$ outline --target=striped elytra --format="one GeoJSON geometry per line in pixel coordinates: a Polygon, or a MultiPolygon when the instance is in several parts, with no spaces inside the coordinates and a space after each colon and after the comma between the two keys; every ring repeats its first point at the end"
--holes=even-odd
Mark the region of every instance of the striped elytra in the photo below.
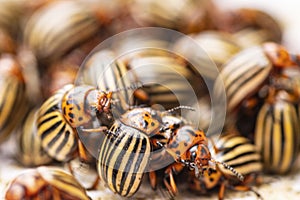
{"type": "Polygon", "coordinates": [[[299,151],[299,142],[300,134],[299,119],[295,106],[291,103],[277,98],[275,102],[266,102],[262,107],[259,112],[256,123],[255,132],[255,145],[257,146],[261,153],[264,165],[264,170],[269,173],[284,174],[290,171],[293,167],[299,151]]]}
{"type": "Polygon", "coordinates": [[[217,76],[223,64],[227,62],[230,58],[240,51],[242,50],[238,43],[234,39],[232,35],[228,33],[219,32],[215,31],[204,31],[197,34],[188,35],[197,43],[196,47],[193,43],[192,46],[189,42],[189,39],[183,38],[177,41],[174,49],[187,57],[187,60],[193,61],[195,63],[200,67],[199,69],[202,76],[209,78],[214,80],[217,76]]]}
{"type": "Polygon", "coordinates": [[[32,110],[28,111],[22,124],[18,131],[19,136],[18,139],[19,145],[17,156],[18,161],[20,161],[22,165],[27,166],[37,166],[47,164],[51,162],[52,158],[46,153],[42,147],[41,140],[37,135],[37,128],[36,124],[37,112],[38,108],[33,108],[32,110]]]}
{"type": "Polygon", "coordinates": [[[57,200],[89,200],[90,198],[87,194],[85,190],[75,178],[70,174],[58,168],[46,167],[39,167],[35,169],[30,169],[21,174],[12,180],[9,185],[6,191],[5,198],[7,200],[25,199],[48,200],[56,199],[57,200]]]}
{"type": "Polygon", "coordinates": [[[236,109],[244,100],[257,92],[262,86],[266,81],[272,69],[272,63],[266,56],[263,49],[259,45],[254,47],[248,48],[238,53],[225,64],[222,68],[220,75],[222,77],[218,81],[215,87],[214,91],[217,96],[220,91],[218,90],[221,88],[219,84],[224,84],[225,89],[227,97],[227,110],[230,112],[236,109]]]}
{"type": "Polygon", "coordinates": [[[17,126],[18,126],[26,112],[28,102],[26,96],[26,88],[20,65],[14,56],[8,54],[4,54],[0,56],[0,75],[1,73],[0,82],[0,96],[1,94],[0,103],[0,142],[3,142],[17,126]]]}
{"type": "Polygon", "coordinates": [[[99,154],[98,167],[97,167],[101,180],[105,181],[105,182],[112,191],[117,193],[122,196],[129,197],[136,193],[140,186],[142,182],[142,178],[148,165],[151,150],[150,141],[147,135],[141,131],[135,128],[126,125],[119,121],[116,121],[110,129],[111,134],[106,136],[100,150],[99,154]]]}
{"type": "Polygon", "coordinates": [[[159,112],[150,108],[135,108],[128,111],[121,116],[120,119],[115,120],[114,124],[110,128],[106,135],[103,142],[100,147],[99,152],[97,168],[100,178],[105,181],[105,182],[112,191],[119,194],[120,196],[129,197],[135,194],[139,188],[142,182],[142,178],[148,167],[150,161],[153,145],[151,145],[150,137],[157,133],[161,127],[161,116],[159,112]]]}
{"type": "Polygon", "coordinates": [[[77,128],[93,128],[93,126],[110,126],[113,122],[113,118],[111,112],[111,107],[110,107],[112,92],[102,92],[91,86],[86,85],[76,86],[70,84],[65,86],[44,102],[40,109],[39,109],[37,122],[38,124],[38,134],[41,139],[43,148],[52,157],[59,161],[67,161],[76,155],[76,150],[79,150],[78,153],[84,153],[78,148],[78,142],[80,142],[78,133],[79,129],[77,128]]]}
{"type": "MultiPolygon", "coordinates": [[[[245,137],[237,135],[229,134],[220,137],[216,143],[216,148],[219,151],[212,153],[212,157],[215,157],[219,161],[223,162],[235,169],[238,172],[246,176],[250,174],[258,174],[262,172],[262,163],[261,156],[255,145],[252,144],[249,139],[245,137]]],[[[233,176],[231,171],[220,166],[221,171],[227,176],[229,175],[233,176]]]]}
{"type": "Polygon", "coordinates": [[[23,3],[24,2],[15,1],[3,0],[2,2],[1,0],[0,15],[0,27],[6,31],[11,35],[15,37],[20,34],[20,22],[22,19],[22,15],[24,14],[24,10],[22,5],[23,3]]]}
{"type": "MultiPolygon", "coordinates": [[[[81,84],[89,84],[95,86],[104,91],[114,91],[130,87],[135,83],[139,83],[143,86],[134,90],[129,89],[119,91],[113,95],[113,98],[118,100],[113,106],[120,112],[115,114],[121,115],[128,109],[128,105],[141,104],[162,104],[166,109],[178,106],[180,101],[181,104],[187,104],[191,99],[189,95],[195,88],[197,91],[204,90],[204,85],[201,85],[203,81],[200,77],[197,77],[185,60],[176,55],[172,54],[164,49],[164,44],[160,44],[161,41],[137,41],[145,45],[149,43],[149,47],[155,46],[155,48],[141,48],[136,51],[130,51],[120,57],[116,57],[118,52],[103,50],[93,53],[85,62],[82,72],[82,79],[78,81],[81,84]],[[157,49],[155,45],[158,45],[157,49]]],[[[122,44],[120,48],[127,48],[126,44],[122,44]]]]}
{"type": "Polygon", "coordinates": [[[37,124],[38,130],[38,135],[41,139],[42,146],[45,151],[53,158],[60,161],[66,161],[72,158],[77,148],[77,139],[74,128],[70,125],[64,117],[61,108],[61,102],[66,92],[70,90],[75,86],[71,85],[66,85],[47,100],[43,104],[40,108],[38,112],[37,124]]]}
{"type": "Polygon", "coordinates": [[[161,1],[157,0],[135,0],[131,2],[130,11],[131,15],[138,24],[143,27],[147,26],[162,27],[180,31],[187,34],[190,33],[200,32],[207,29],[214,27],[212,16],[209,12],[210,8],[217,12],[217,10],[212,2],[208,0],[201,0],[197,1],[189,0],[186,1],[174,0],[161,1]],[[148,9],[150,8],[156,8],[154,9],[148,9]]]}
{"type": "Polygon", "coordinates": [[[72,49],[87,41],[94,36],[98,32],[100,25],[93,13],[88,9],[87,5],[79,2],[67,1],[56,1],[48,4],[34,12],[29,18],[25,25],[24,38],[25,43],[32,49],[39,60],[50,62],[59,58],[64,55],[72,49]]]}
{"type": "Polygon", "coordinates": [[[191,92],[203,90],[201,85],[202,81],[192,70],[188,64],[178,56],[172,54],[168,52],[158,51],[156,55],[152,51],[153,55],[151,55],[150,49],[148,55],[146,50],[143,55],[139,55],[138,53],[131,58],[126,64],[127,68],[131,69],[138,81],[143,84],[143,90],[148,94],[150,103],[161,104],[164,108],[169,109],[177,106],[180,104],[187,104],[191,99],[191,92]]]}

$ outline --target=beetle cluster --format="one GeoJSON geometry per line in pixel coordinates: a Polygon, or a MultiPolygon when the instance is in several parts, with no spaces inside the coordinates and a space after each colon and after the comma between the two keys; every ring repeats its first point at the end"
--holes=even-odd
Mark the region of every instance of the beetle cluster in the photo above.
{"type": "Polygon", "coordinates": [[[255,144],[261,153],[265,171],[271,173],[280,174],[284,174],[290,171],[294,166],[295,161],[299,153],[299,82],[299,63],[297,55],[290,54],[283,46],[273,43],[264,43],[263,45],[247,49],[237,55],[225,65],[221,74],[224,81],[228,96],[228,107],[231,117],[235,119],[235,124],[242,134],[250,138],[255,144]],[[251,53],[253,57],[253,61],[244,66],[244,70],[238,63],[251,59],[251,53]],[[244,124],[247,119],[248,127],[244,124]]]}
{"type": "MultiPolygon", "coordinates": [[[[260,175],[263,171],[278,174],[288,173],[293,168],[300,145],[299,125],[300,115],[300,79],[299,56],[291,54],[280,45],[282,35],[280,27],[274,19],[266,13],[253,9],[222,10],[210,0],[165,1],[147,0],[100,2],[40,0],[34,3],[3,0],[0,7],[0,93],[0,143],[11,137],[13,141],[17,137],[16,159],[24,166],[33,167],[55,163],[67,163],[71,174],[52,168],[40,167],[26,173],[11,181],[6,193],[6,199],[89,199],[85,188],[74,177],[76,171],[70,162],[78,158],[82,165],[87,165],[98,177],[92,184],[92,189],[99,189],[99,180],[113,192],[123,197],[130,197],[136,194],[144,182],[143,176],[148,175],[152,189],[164,188],[169,198],[175,198],[183,184],[198,195],[210,194],[215,188],[219,188],[219,199],[225,198],[225,188],[241,191],[251,191],[260,196],[251,186],[261,183],[260,175]],[[87,56],[90,51],[107,37],[126,29],[147,26],[154,26],[172,29],[189,35],[198,45],[190,44],[190,38],[182,37],[173,41],[169,36],[159,39],[142,34],[110,45],[118,47],[98,50],[87,56]],[[218,138],[206,134],[212,117],[209,89],[205,84],[214,82],[213,94],[219,98],[224,83],[227,100],[226,132],[218,138]],[[200,105],[199,127],[193,123],[192,110],[200,105]],[[191,101],[190,89],[195,93],[196,103],[191,101]],[[218,81],[214,83],[220,70],[221,74],[218,81]],[[157,104],[165,109],[158,109],[157,104]],[[183,115],[183,110],[190,114],[183,115]],[[76,79],[78,72],[82,75],[76,79]],[[205,50],[200,52],[199,46],[205,50]],[[272,41],[277,43],[264,43],[272,41]]],[[[217,124],[211,124],[212,128],[218,129],[217,124]]]]}

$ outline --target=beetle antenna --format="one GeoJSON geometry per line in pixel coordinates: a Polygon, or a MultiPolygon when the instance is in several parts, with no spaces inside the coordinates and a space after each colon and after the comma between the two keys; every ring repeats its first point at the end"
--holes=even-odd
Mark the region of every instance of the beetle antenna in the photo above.
{"type": "Polygon", "coordinates": [[[240,181],[244,181],[244,177],[241,173],[237,172],[234,168],[227,164],[223,162],[218,161],[211,159],[211,161],[217,164],[221,164],[225,168],[231,171],[240,181]]]}
{"type": "Polygon", "coordinates": [[[193,107],[180,105],[180,106],[175,107],[165,111],[162,113],[171,113],[175,111],[180,109],[184,109],[188,110],[195,111],[195,109],[193,107]]]}
{"type": "Polygon", "coordinates": [[[135,90],[144,86],[143,85],[141,82],[135,82],[137,83],[132,83],[131,85],[121,88],[116,88],[116,89],[109,92],[114,92],[112,93],[117,92],[118,92],[126,90],[135,90]]]}
{"type": "Polygon", "coordinates": [[[102,126],[98,128],[86,129],[81,129],[82,131],[91,133],[92,132],[101,132],[106,134],[110,134],[114,136],[116,136],[116,133],[110,130],[105,126],[102,126]]]}

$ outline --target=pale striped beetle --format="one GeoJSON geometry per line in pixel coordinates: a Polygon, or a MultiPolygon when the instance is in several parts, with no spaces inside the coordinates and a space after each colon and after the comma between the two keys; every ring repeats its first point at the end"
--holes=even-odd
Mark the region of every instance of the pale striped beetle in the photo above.
{"type": "Polygon", "coordinates": [[[115,58],[115,53],[107,50],[96,52],[89,57],[85,62],[84,67],[82,67],[82,79],[78,81],[81,84],[85,84],[97,86],[98,89],[104,91],[120,91],[112,94],[112,98],[116,100],[116,101],[113,105],[114,116],[118,117],[128,109],[128,105],[134,105],[136,97],[143,100],[148,101],[147,95],[144,95],[142,90],[138,88],[131,93],[127,90],[119,90],[122,88],[128,88],[132,86],[132,82],[137,82],[138,80],[133,73],[129,72],[124,63],[121,61],[112,62],[115,58]]]}
{"type": "Polygon", "coordinates": [[[106,93],[102,92],[91,86],[79,86],[75,87],[70,84],[59,90],[45,102],[43,104],[39,110],[37,122],[38,126],[38,134],[41,139],[42,145],[45,151],[52,157],[60,161],[69,161],[76,153],[76,151],[79,147],[79,153],[83,153],[83,158],[88,155],[84,155],[83,146],[80,141],[76,129],[80,126],[89,125],[94,122],[97,116],[95,115],[101,115],[101,125],[109,125],[113,119],[110,112],[111,92],[106,93]]]}
{"type": "MultiPolygon", "coordinates": [[[[269,88],[268,96],[266,98],[264,105],[260,108],[256,122],[254,140],[262,155],[264,163],[264,169],[266,172],[273,173],[284,174],[288,172],[293,168],[295,161],[299,154],[300,138],[299,114],[297,111],[300,104],[300,94],[298,90],[297,80],[295,80],[287,73],[288,69],[286,69],[283,77],[275,77],[273,83],[269,88]]],[[[300,74],[300,70],[295,70],[295,74],[299,76],[300,74]]]]}
{"type": "MultiPolygon", "coordinates": [[[[222,68],[220,75],[222,79],[218,79],[224,82],[227,98],[228,111],[232,112],[238,108],[242,103],[244,101],[260,89],[265,83],[272,69],[272,64],[265,54],[261,47],[255,46],[241,51],[231,58],[222,68]]],[[[215,88],[216,95],[218,92],[218,87],[219,81],[215,88]]]]}
{"type": "Polygon", "coordinates": [[[16,126],[18,126],[26,112],[28,102],[26,96],[26,88],[24,78],[22,73],[20,64],[13,55],[7,54],[2,54],[0,58],[0,75],[1,73],[0,82],[0,93],[1,97],[0,102],[0,142],[3,142],[10,134],[16,126]]]}
{"type": "Polygon", "coordinates": [[[5,200],[27,199],[48,200],[52,199],[63,200],[89,200],[91,199],[87,194],[85,190],[75,178],[70,174],[58,168],[44,167],[39,167],[37,168],[28,170],[21,174],[11,181],[6,191],[5,196],[5,200]]]}
{"type": "Polygon", "coordinates": [[[198,51],[199,46],[194,47],[193,45],[189,45],[189,40],[185,38],[178,40],[174,46],[175,51],[181,52],[183,55],[187,55],[189,59],[190,59],[197,63],[201,70],[201,75],[207,77],[211,79],[215,79],[219,71],[222,67],[224,63],[225,63],[233,56],[243,49],[239,45],[231,34],[222,32],[214,31],[205,31],[198,34],[193,34],[189,35],[204,51],[198,51]],[[219,69],[217,72],[214,68],[214,64],[219,69]],[[196,47],[198,49],[192,49],[196,47]]]}
{"type": "Polygon", "coordinates": [[[255,45],[261,44],[264,42],[276,42],[280,43],[282,39],[282,28],[278,22],[276,18],[265,12],[261,10],[250,8],[240,8],[235,10],[234,10],[227,13],[228,19],[227,23],[219,24],[223,30],[233,33],[236,37],[237,41],[244,46],[255,45]],[[244,34],[245,38],[242,38],[244,34]]]}
{"type": "Polygon", "coordinates": [[[81,2],[60,1],[47,4],[42,8],[37,10],[29,17],[24,30],[24,41],[34,52],[36,56],[43,64],[51,62],[60,58],[73,48],[87,41],[96,36],[100,29],[100,24],[93,12],[89,9],[88,5],[81,2]],[[52,16],[56,14],[56,18],[52,16]],[[60,22],[64,21],[64,23],[60,22]]]}
{"type": "Polygon", "coordinates": [[[220,161],[225,163],[231,166],[235,170],[230,170],[218,165],[215,169],[209,168],[203,172],[203,176],[197,177],[192,173],[190,173],[189,178],[189,189],[196,193],[204,194],[208,192],[217,187],[220,187],[218,196],[220,200],[224,198],[225,188],[241,191],[253,191],[259,198],[260,196],[257,192],[252,189],[251,184],[256,183],[261,183],[259,176],[262,172],[263,167],[261,157],[255,146],[246,138],[242,136],[235,134],[224,134],[217,139],[217,143],[214,145],[213,139],[209,140],[210,147],[212,156],[220,161]],[[244,180],[238,179],[234,176],[240,177],[237,174],[241,173],[245,177],[244,180]]]}
{"type": "Polygon", "coordinates": [[[75,86],[71,84],[66,85],[43,103],[39,110],[37,119],[38,135],[41,139],[41,142],[44,149],[50,156],[59,161],[67,161],[73,158],[77,152],[82,159],[86,160],[88,155],[83,145],[78,134],[81,128],[90,128],[102,126],[105,127],[110,127],[114,121],[112,110],[112,94],[124,90],[130,90],[140,86],[134,85],[114,91],[104,92],[99,90],[94,87],[86,85],[75,86]]]}
{"type": "Polygon", "coordinates": [[[255,137],[254,139],[255,143],[260,150],[263,158],[264,164],[264,170],[271,173],[278,173],[283,174],[289,172],[293,166],[294,163],[299,154],[299,140],[300,134],[299,119],[297,116],[296,110],[293,104],[279,99],[277,99],[273,102],[266,102],[262,107],[259,112],[257,119],[255,131],[255,137]]]}
{"type": "Polygon", "coordinates": [[[98,88],[105,91],[109,91],[130,86],[134,82],[139,82],[143,84],[143,88],[135,90],[133,94],[129,94],[125,91],[118,93],[114,98],[119,100],[119,107],[126,111],[128,105],[143,104],[150,105],[155,104],[159,104],[168,109],[178,106],[179,102],[186,105],[191,101],[189,94],[193,88],[192,92],[196,91],[196,94],[203,94],[207,89],[201,77],[186,60],[166,50],[166,44],[159,40],[149,40],[149,38],[134,38],[134,40],[127,41],[120,45],[120,51],[125,51],[124,55],[117,57],[119,52],[115,51],[103,50],[93,52],[83,65],[82,71],[82,77],[78,84],[84,84],[97,85],[98,88]],[[134,51],[130,49],[126,50],[129,47],[137,50],[134,51]],[[134,44],[138,42],[141,42],[136,46],[134,44]]]}
{"type": "Polygon", "coordinates": [[[44,151],[42,147],[40,138],[38,137],[37,136],[37,127],[36,123],[37,113],[38,108],[34,108],[30,110],[29,110],[26,115],[22,124],[18,131],[18,141],[19,145],[18,147],[18,151],[16,155],[18,161],[20,161],[22,165],[27,166],[37,166],[47,164],[51,162],[52,158],[44,151]]]}

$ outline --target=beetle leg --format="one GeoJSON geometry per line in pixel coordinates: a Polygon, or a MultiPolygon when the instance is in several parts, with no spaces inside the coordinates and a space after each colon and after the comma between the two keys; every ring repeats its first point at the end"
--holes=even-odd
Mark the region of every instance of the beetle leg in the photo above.
{"type": "Polygon", "coordinates": [[[179,192],[178,191],[174,178],[173,173],[173,169],[172,171],[173,166],[172,165],[170,166],[166,169],[165,174],[164,181],[163,179],[164,184],[172,196],[177,196],[175,195],[179,192]],[[169,182],[168,180],[169,178],[169,182]]]}
{"type": "Polygon", "coordinates": [[[149,175],[150,184],[153,190],[156,190],[157,184],[157,177],[155,171],[150,171],[148,175],[149,175]]]}
{"type": "Polygon", "coordinates": [[[179,192],[178,191],[175,181],[174,177],[174,173],[176,174],[183,170],[183,168],[186,166],[181,164],[183,163],[175,163],[171,165],[165,170],[165,174],[164,181],[163,179],[164,184],[172,196],[177,196],[175,195],[179,192]],[[169,182],[168,180],[169,178],[169,182]]]}
{"type": "Polygon", "coordinates": [[[105,132],[109,129],[105,126],[102,126],[98,128],[88,129],[82,129],[82,131],[87,132],[105,132]]]}
{"type": "Polygon", "coordinates": [[[250,186],[242,185],[238,185],[236,186],[228,186],[230,189],[238,191],[250,191],[256,194],[256,196],[260,199],[262,199],[262,196],[251,187],[250,186]]]}
{"type": "Polygon", "coordinates": [[[86,150],[83,145],[81,141],[82,140],[78,140],[78,146],[79,158],[84,161],[88,161],[88,156],[86,152],[86,150]]]}
{"type": "Polygon", "coordinates": [[[219,193],[218,194],[218,198],[219,200],[223,200],[224,199],[225,189],[225,184],[227,184],[223,181],[220,186],[219,193]]]}

